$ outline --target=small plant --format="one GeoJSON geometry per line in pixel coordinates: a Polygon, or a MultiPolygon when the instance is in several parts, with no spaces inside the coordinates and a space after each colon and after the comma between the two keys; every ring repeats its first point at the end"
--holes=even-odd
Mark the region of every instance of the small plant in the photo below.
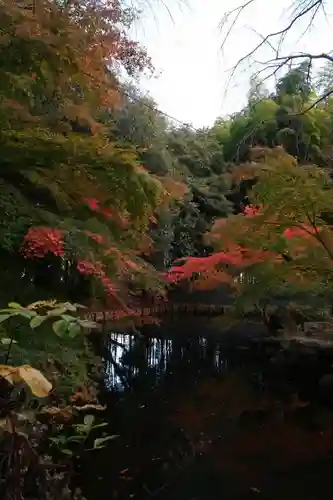
{"type": "MultiPolygon", "coordinates": [[[[37,338],[45,339],[50,345],[59,345],[61,354],[72,350],[75,356],[75,347],[84,345],[84,331],[96,327],[95,323],[79,317],[78,312],[83,306],[67,302],[63,303],[55,301],[39,301],[25,307],[17,303],[9,303],[7,308],[0,310],[0,323],[6,326],[0,334],[0,345],[4,350],[4,363],[0,365],[0,498],[23,498],[25,477],[32,473],[37,487],[47,481],[50,489],[58,490],[59,486],[53,483],[61,480],[62,487],[67,488],[73,466],[70,457],[77,458],[86,452],[103,448],[107,442],[117,437],[113,435],[96,435],[96,430],[106,428],[107,423],[96,423],[92,412],[104,410],[102,406],[95,403],[84,377],[81,381],[81,390],[73,395],[69,405],[68,398],[64,393],[55,394],[57,383],[60,378],[55,367],[56,359],[52,358],[53,353],[41,352],[41,359],[53,360],[49,374],[51,378],[40,369],[29,364],[8,364],[13,355],[13,349],[21,350],[26,360],[28,352],[24,347],[37,338]],[[60,468],[63,472],[54,476],[48,472],[60,468]],[[23,336],[20,328],[28,322],[28,328],[23,328],[23,336]],[[52,399],[57,401],[58,405],[49,405],[52,399]],[[67,460],[62,459],[65,455],[69,455],[67,460]],[[78,344],[72,344],[78,338],[78,344]]],[[[68,367],[60,357],[58,364],[63,363],[64,370],[68,367]]]]}
{"type": "Polygon", "coordinates": [[[99,362],[94,356],[87,336],[85,333],[96,327],[96,323],[87,320],[80,317],[81,311],[85,309],[82,305],[52,300],[34,302],[26,307],[14,302],[9,303],[7,308],[0,310],[0,342],[4,348],[2,359],[3,364],[10,363],[14,365],[28,364],[41,370],[54,386],[58,397],[63,398],[71,397],[77,386],[88,380],[87,365],[98,366],[99,362]]]}
{"type": "MultiPolygon", "coordinates": [[[[26,307],[14,302],[8,303],[8,308],[0,310],[0,324],[14,317],[20,317],[28,320],[30,328],[34,330],[42,325],[47,320],[52,321],[52,327],[57,336],[62,337],[67,334],[71,339],[80,334],[82,328],[86,328],[90,329],[96,327],[96,323],[84,319],[80,319],[77,315],[77,311],[86,307],[79,304],[72,304],[68,302],[62,303],[55,301],[38,301],[31,304],[26,307]]],[[[2,338],[1,343],[7,345],[16,341],[13,338],[2,338]]]]}
{"type": "Polygon", "coordinates": [[[65,454],[78,456],[82,454],[82,452],[95,450],[104,448],[107,442],[118,437],[118,435],[104,435],[101,437],[93,439],[92,447],[89,443],[92,432],[98,429],[106,427],[109,424],[105,423],[94,424],[95,420],[95,416],[91,414],[84,415],[84,420],[82,424],[76,424],[72,426],[71,430],[73,430],[75,434],[69,435],[61,432],[57,437],[53,437],[49,438],[57,447],[60,452],[65,454]]]}

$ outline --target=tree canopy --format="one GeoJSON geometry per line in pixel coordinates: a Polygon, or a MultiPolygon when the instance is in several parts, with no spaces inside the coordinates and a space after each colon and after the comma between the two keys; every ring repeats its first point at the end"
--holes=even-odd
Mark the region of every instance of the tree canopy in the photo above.
{"type": "MultiPolygon", "coordinates": [[[[251,80],[248,104],[244,110],[229,119],[217,120],[212,130],[223,151],[231,182],[226,197],[233,202],[234,214],[226,218],[215,217],[212,228],[206,236],[206,243],[216,250],[212,254],[182,258],[167,272],[167,279],[173,284],[186,281],[196,288],[209,289],[224,283],[245,303],[270,299],[274,301],[278,296],[317,295],[330,300],[332,283],[331,270],[332,244],[332,211],[331,207],[332,185],[332,167],[330,158],[331,130],[331,98],[312,106],[317,97],[314,81],[309,80],[306,66],[302,64],[292,69],[277,82],[275,93],[269,96],[256,80],[251,80]]],[[[328,75],[329,65],[325,70],[325,79],[328,75]]]]}
{"type": "Polygon", "coordinates": [[[28,2],[3,2],[0,8],[0,20],[2,27],[0,50],[2,54],[0,94],[1,117],[1,189],[0,204],[2,213],[0,242],[4,275],[8,275],[9,285],[12,262],[16,276],[30,288],[35,285],[43,290],[56,288],[61,294],[61,283],[70,288],[70,275],[75,281],[77,272],[84,277],[94,276],[100,287],[113,294],[118,286],[113,284],[131,270],[131,280],[137,269],[152,276],[153,270],[142,261],[140,267],[136,262],[149,247],[146,229],[167,189],[143,168],[136,151],[130,144],[121,144],[109,137],[101,118],[103,112],[120,104],[122,97],[118,76],[121,68],[132,74],[152,67],[144,49],[127,37],[127,31],[137,14],[133,9],[125,8],[118,2],[95,2],[65,3],[40,0],[32,4],[28,2]],[[18,256],[13,262],[12,253],[18,256]]]}

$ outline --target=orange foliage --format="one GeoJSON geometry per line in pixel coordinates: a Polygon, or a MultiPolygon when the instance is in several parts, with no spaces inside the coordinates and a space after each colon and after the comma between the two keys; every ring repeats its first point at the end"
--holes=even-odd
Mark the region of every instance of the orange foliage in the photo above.
{"type": "Polygon", "coordinates": [[[119,0],[83,0],[79,2],[59,2],[55,0],[2,0],[0,7],[0,16],[3,28],[0,48],[7,51],[8,61],[12,60],[16,54],[22,54],[22,59],[16,61],[18,66],[9,70],[26,80],[26,91],[13,95],[12,82],[8,77],[8,67],[2,74],[3,83],[8,89],[8,95],[3,95],[3,102],[21,114],[24,108],[29,113],[32,120],[36,118],[32,96],[44,94],[38,102],[47,104],[43,111],[39,105],[39,118],[49,119],[47,103],[52,101],[57,100],[59,117],[66,117],[72,120],[78,119],[91,125],[93,131],[97,132],[98,126],[92,117],[99,108],[116,105],[120,99],[120,95],[117,76],[121,66],[130,74],[153,68],[144,48],[129,38],[129,28],[138,14],[132,9],[124,7],[119,0]]]}
{"type": "MultiPolygon", "coordinates": [[[[212,288],[220,284],[225,283],[231,285],[236,285],[235,278],[244,270],[254,265],[268,260],[277,263],[283,262],[283,256],[276,252],[265,250],[258,248],[250,248],[233,241],[227,235],[223,239],[223,230],[227,229],[228,219],[223,219],[215,223],[215,229],[217,233],[212,235],[212,239],[222,239],[223,243],[223,251],[218,252],[206,257],[188,257],[180,259],[175,262],[180,265],[172,266],[165,275],[166,281],[171,284],[176,284],[187,280],[193,282],[196,288],[202,289],[212,288]]],[[[248,220],[260,214],[261,207],[255,207],[251,205],[243,208],[243,214],[237,216],[248,220]]],[[[285,230],[285,237],[289,239],[300,235],[300,228],[291,228],[285,230]]],[[[312,234],[305,226],[301,231],[305,234],[312,234]]]]}

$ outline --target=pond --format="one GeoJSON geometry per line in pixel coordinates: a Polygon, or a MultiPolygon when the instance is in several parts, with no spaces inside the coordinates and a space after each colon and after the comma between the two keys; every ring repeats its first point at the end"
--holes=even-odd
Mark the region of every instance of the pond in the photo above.
{"type": "Polygon", "coordinates": [[[224,347],[218,342],[202,338],[140,338],[129,335],[111,334],[110,355],[105,368],[105,393],[110,431],[120,436],[109,443],[108,447],[98,452],[83,465],[84,492],[88,500],[134,499],[213,500],[238,500],[251,498],[270,499],[317,500],[326,497],[330,490],[333,471],[333,412],[329,405],[318,398],[317,383],[321,368],[315,363],[304,366],[285,366],[275,362],[267,352],[255,351],[246,345],[224,347]]]}

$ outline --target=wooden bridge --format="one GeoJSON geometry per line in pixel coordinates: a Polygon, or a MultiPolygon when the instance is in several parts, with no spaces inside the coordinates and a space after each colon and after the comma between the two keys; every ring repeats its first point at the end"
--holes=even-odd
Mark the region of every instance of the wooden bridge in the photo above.
{"type": "MultiPolygon", "coordinates": [[[[133,302],[126,307],[121,307],[118,302],[112,303],[105,307],[97,304],[84,314],[84,318],[100,323],[109,322],[113,322],[125,319],[133,320],[136,322],[149,322],[149,319],[156,319],[166,315],[171,316],[183,315],[202,316],[210,317],[223,315],[226,311],[231,309],[235,302],[235,298],[226,287],[221,286],[216,289],[211,291],[198,291],[187,293],[183,291],[169,293],[168,300],[158,300],[153,297],[145,298],[133,302]]],[[[309,305],[315,308],[324,306],[325,301],[325,297],[310,297],[300,294],[296,297],[291,298],[279,296],[270,297],[271,304],[286,307],[291,301],[309,305]]]]}
{"type": "Polygon", "coordinates": [[[163,304],[147,305],[138,306],[125,309],[116,308],[111,310],[91,310],[84,315],[85,319],[98,322],[118,321],[124,319],[139,319],[158,318],[167,314],[171,315],[190,314],[194,316],[216,316],[223,315],[228,308],[232,307],[229,305],[219,305],[199,303],[182,303],[166,302],[163,304]]]}

